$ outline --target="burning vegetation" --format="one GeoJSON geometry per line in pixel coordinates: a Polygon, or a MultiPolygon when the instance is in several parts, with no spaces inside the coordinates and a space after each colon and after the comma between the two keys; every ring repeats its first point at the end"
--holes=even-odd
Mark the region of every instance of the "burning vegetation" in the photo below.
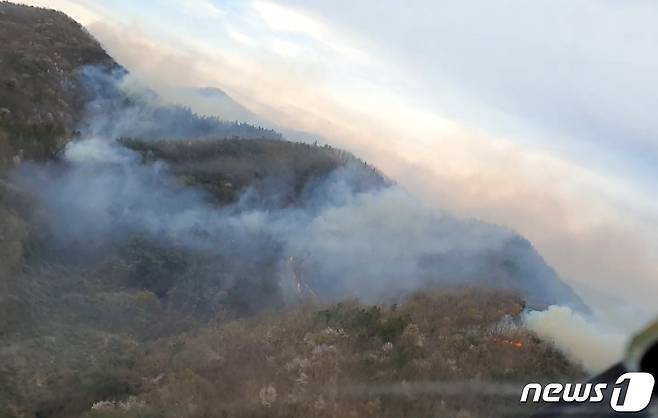
{"type": "Polygon", "coordinates": [[[126,74],[79,25],[60,13],[0,2],[0,244],[0,416],[28,418],[310,417],[509,416],[522,412],[508,409],[517,382],[580,378],[582,371],[518,323],[526,304],[542,307],[557,301],[578,304],[579,299],[546,264],[527,241],[505,228],[456,218],[424,207],[368,164],[346,152],[329,147],[284,141],[278,133],[246,124],[200,117],[185,109],[125,93],[120,75],[126,74]]]}
{"type": "Polygon", "coordinates": [[[414,295],[402,304],[383,306],[346,302],[324,307],[309,305],[286,312],[226,323],[220,326],[151,343],[134,353],[134,367],[126,376],[138,376],[142,380],[132,383],[130,392],[122,397],[97,400],[86,417],[120,417],[127,416],[197,417],[214,416],[241,417],[391,417],[409,416],[476,417],[525,416],[531,412],[528,408],[516,409],[516,385],[525,381],[581,378],[583,372],[571,365],[551,347],[515,324],[523,302],[513,295],[494,291],[452,289],[448,291],[430,291],[414,295]]]}

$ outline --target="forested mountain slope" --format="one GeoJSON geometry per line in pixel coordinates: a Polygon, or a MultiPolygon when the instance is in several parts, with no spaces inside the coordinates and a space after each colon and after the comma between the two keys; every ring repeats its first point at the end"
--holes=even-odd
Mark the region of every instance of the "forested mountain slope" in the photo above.
{"type": "Polygon", "coordinates": [[[301,416],[402,416],[440,412],[465,416],[507,416],[494,408],[504,405],[494,399],[476,403],[422,386],[429,381],[498,380],[512,384],[519,380],[581,376],[582,370],[522,327],[523,309],[559,304],[583,308],[582,302],[524,238],[505,228],[455,216],[423,205],[375,168],[344,151],[327,146],[288,142],[276,131],[214,117],[201,117],[186,108],[164,104],[155,93],[139,86],[80,25],[59,12],[1,2],[0,17],[0,416],[40,417],[301,416]]]}

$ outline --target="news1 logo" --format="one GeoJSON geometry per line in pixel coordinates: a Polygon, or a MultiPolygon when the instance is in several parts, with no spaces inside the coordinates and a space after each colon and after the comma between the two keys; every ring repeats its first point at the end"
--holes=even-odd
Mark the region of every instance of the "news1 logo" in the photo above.
{"type": "MultiPolygon", "coordinates": [[[[530,383],[525,386],[520,399],[521,403],[542,401],[548,403],[564,402],[569,403],[600,403],[605,401],[606,394],[610,392],[607,383],[583,383],[573,384],[549,383],[543,387],[538,383],[530,383]],[[529,397],[532,392],[532,398],[529,397]]],[[[639,412],[645,409],[650,403],[655,382],[653,375],[649,373],[639,372],[629,372],[620,376],[612,387],[611,397],[609,401],[612,409],[618,412],[639,412]]]]}

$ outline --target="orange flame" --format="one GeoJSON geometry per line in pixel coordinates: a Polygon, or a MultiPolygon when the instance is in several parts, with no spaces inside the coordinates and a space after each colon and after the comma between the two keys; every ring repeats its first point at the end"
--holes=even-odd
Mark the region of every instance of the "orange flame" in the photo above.
{"type": "Polygon", "coordinates": [[[523,347],[523,343],[521,341],[508,339],[499,337],[491,337],[491,339],[495,342],[507,345],[510,345],[516,348],[521,348],[523,347]]]}

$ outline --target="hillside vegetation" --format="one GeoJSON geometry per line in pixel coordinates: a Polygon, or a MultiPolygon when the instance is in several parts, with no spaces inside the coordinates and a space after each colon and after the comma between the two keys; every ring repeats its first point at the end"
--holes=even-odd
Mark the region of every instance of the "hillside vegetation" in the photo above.
{"type": "MultiPolygon", "coordinates": [[[[0,0],[0,174],[22,159],[45,161],[51,158],[84,129],[83,118],[90,118],[89,102],[97,99],[100,89],[111,87],[110,78],[127,74],[124,69],[111,58],[85,28],[63,13],[58,11],[15,4],[0,0]]],[[[281,139],[280,134],[246,124],[193,115],[189,110],[179,107],[148,107],[140,100],[115,91],[117,102],[122,103],[121,109],[103,107],[97,102],[95,110],[105,114],[115,111],[136,113],[141,118],[152,123],[157,119],[159,127],[174,132],[176,124],[183,124],[188,132],[193,128],[206,137],[264,137],[281,139]]]]}
{"type": "Polygon", "coordinates": [[[320,146],[267,139],[208,141],[181,141],[169,140],[149,141],[125,139],[121,142],[127,147],[140,153],[145,162],[162,160],[167,162],[171,171],[184,184],[203,188],[221,204],[235,203],[247,188],[253,189],[263,201],[261,205],[268,203],[277,206],[285,206],[301,202],[303,191],[312,186],[312,182],[326,177],[338,167],[352,166],[356,172],[356,177],[351,179],[355,192],[371,190],[391,184],[377,170],[346,152],[326,145],[320,146]]]}
{"type": "MultiPolygon", "coordinates": [[[[441,417],[495,417],[528,416],[530,409],[514,407],[523,382],[582,378],[583,372],[567,362],[560,353],[517,325],[524,303],[516,296],[495,291],[447,289],[416,294],[403,304],[384,306],[363,305],[352,301],[322,307],[307,305],[285,312],[264,314],[251,318],[186,327],[184,332],[165,322],[168,317],[154,295],[145,292],[129,294],[103,293],[84,311],[80,305],[72,309],[80,314],[69,318],[66,326],[50,323],[43,335],[2,349],[0,357],[5,365],[0,383],[0,413],[16,416],[60,417],[368,417],[432,416],[441,417]],[[175,336],[154,338],[153,323],[177,332],[175,336]]],[[[67,304],[81,300],[69,294],[67,304]]]]}
{"type": "Polygon", "coordinates": [[[16,5],[2,0],[0,9],[0,170],[8,168],[15,158],[47,159],[54,155],[74,133],[75,124],[79,121],[86,102],[86,94],[76,75],[76,71],[86,65],[101,66],[112,70],[119,67],[82,26],[61,12],[16,5]]]}
{"type": "Polygon", "coordinates": [[[373,167],[346,152],[331,147],[285,141],[279,133],[248,124],[198,116],[184,107],[163,105],[154,92],[126,88],[127,71],[114,62],[84,28],[60,12],[0,2],[0,417],[40,418],[309,417],[507,417],[530,414],[516,407],[520,384],[533,380],[579,379],[584,372],[552,347],[523,328],[522,315],[527,307],[543,307],[555,301],[580,302],[528,242],[513,231],[475,221],[464,221],[422,207],[373,167]],[[385,297],[372,290],[383,282],[393,290],[385,297]]]}

